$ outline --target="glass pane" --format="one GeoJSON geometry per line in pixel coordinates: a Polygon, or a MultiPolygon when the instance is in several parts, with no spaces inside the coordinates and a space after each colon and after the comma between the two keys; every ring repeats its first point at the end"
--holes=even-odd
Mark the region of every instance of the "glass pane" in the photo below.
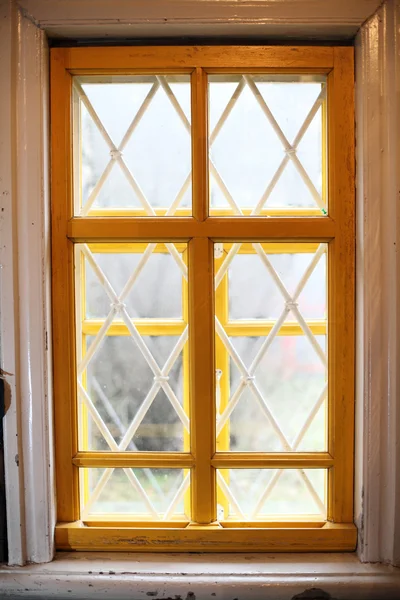
{"type": "Polygon", "coordinates": [[[189,506],[188,497],[190,485],[190,471],[181,469],[141,468],[110,468],[106,469],[98,468],[89,469],[80,469],[81,511],[83,520],[88,520],[92,517],[108,517],[117,516],[121,519],[125,517],[130,520],[186,520],[190,518],[188,512],[189,506]]]}
{"type": "MultiPolygon", "coordinates": [[[[233,258],[229,271],[229,319],[277,319],[281,313],[284,306],[285,300],[271,275],[267,270],[252,246],[243,244],[239,252],[233,258]]],[[[294,293],[296,288],[318,249],[319,244],[287,244],[288,252],[283,252],[280,244],[261,244],[269,261],[290,294],[294,293]]],[[[300,310],[304,318],[317,319],[324,319],[326,315],[326,254],[323,254],[316,265],[307,282],[297,299],[300,310]]]]}
{"type": "Polygon", "coordinates": [[[210,214],[244,214],[261,215],[266,214],[323,215],[327,213],[326,183],[327,171],[325,162],[326,150],[326,78],[319,76],[309,76],[239,75],[209,75],[210,214]]]}
{"type": "Polygon", "coordinates": [[[102,451],[185,451],[189,449],[188,346],[188,334],[186,318],[187,276],[185,245],[143,244],[100,244],[90,245],[77,244],[75,257],[76,297],[79,448],[83,450],[102,451]],[[176,285],[169,286],[169,274],[176,285]]]}
{"type": "Polygon", "coordinates": [[[264,452],[325,451],[327,444],[327,285],[326,275],[327,246],[323,244],[254,243],[250,244],[219,244],[215,245],[216,311],[216,387],[217,409],[217,451],[264,452]]]}
{"type": "MultiPolygon", "coordinates": [[[[116,293],[121,294],[131,275],[135,273],[135,280],[132,286],[124,295],[124,301],[128,312],[132,318],[142,318],[175,319],[182,318],[182,266],[181,261],[185,245],[169,245],[173,252],[176,247],[179,260],[168,249],[164,244],[159,244],[152,250],[153,244],[141,244],[109,245],[91,244],[90,250],[96,263],[104,274],[116,293]]],[[[89,261],[85,260],[86,318],[104,318],[110,313],[110,298],[101,282],[95,269],[89,261]]]]}
{"type": "Polygon", "coordinates": [[[75,214],[117,214],[122,210],[141,216],[149,216],[156,213],[174,215],[191,214],[191,190],[190,75],[156,75],[74,77],[74,168],[75,214]]]}
{"type": "Polygon", "coordinates": [[[261,520],[275,517],[316,516],[326,519],[326,487],[327,471],[322,469],[222,469],[217,471],[217,490],[218,516],[219,520],[235,519],[241,521],[261,520]]]}

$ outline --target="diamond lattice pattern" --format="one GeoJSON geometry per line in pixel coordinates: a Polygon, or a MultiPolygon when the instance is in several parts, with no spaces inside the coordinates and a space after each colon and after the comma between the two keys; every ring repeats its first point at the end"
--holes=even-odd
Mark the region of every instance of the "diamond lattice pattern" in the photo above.
{"type": "MultiPolygon", "coordinates": [[[[95,80],[74,78],[76,136],[80,143],[74,145],[78,152],[75,162],[75,214],[88,215],[99,209],[129,209],[144,215],[178,215],[191,213],[191,164],[190,82],[187,76],[155,75],[95,80]]],[[[209,76],[210,214],[248,214],[259,215],[269,208],[313,208],[324,215],[328,211],[325,191],[326,169],[323,142],[326,88],[322,78],[307,82],[278,80],[265,76],[244,75],[240,76],[209,76]]]]}
{"type": "Polygon", "coordinates": [[[219,519],[238,519],[242,521],[281,517],[312,516],[325,520],[326,516],[326,471],[322,469],[287,469],[283,470],[261,469],[224,469],[217,472],[218,491],[217,491],[219,519]]]}
{"type": "MultiPolygon", "coordinates": [[[[82,339],[82,345],[78,345],[77,363],[79,411],[79,446],[81,450],[117,452],[130,451],[183,451],[188,444],[189,432],[188,399],[183,396],[183,355],[187,352],[188,326],[184,317],[187,311],[182,288],[187,285],[187,268],[184,257],[187,245],[160,244],[90,245],[77,243],[75,262],[76,277],[77,339],[82,339]],[[177,284],[170,288],[171,281],[177,284]]],[[[127,468],[114,475],[114,469],[105,469],[96,481],[85,511],[111,486],[109,479],[129,481],[135,493],[149,509],[152,518],[164,518],[160,512],[149,508],[151,503],[134,470],[127,468]]],[[[179,487],[179,496],[173,501],[179,505],[190,481],[185,474],[185,483],[179,487]]],[[[149,468],[140,472],[153,486],[158,482],[149,468]]]]}
{"type": "Polygon", "coordinates": [[[325,402],[327,391],[326,314],[326,244],[315,244],[304,252],[288,253],[291,245],[255,243],[241,251],[241,244],[225,245],[223,256],[217,261],[215,283],[217,295],[224,278],[228,277],[229,310],[236,315],[224,324],[217,311],[215,322],[218,344],[229,357],[229,372],[225,373],[217,363],[217,383],[219,402],[217,417],[217,437],[226,438],[226,447],[219,446],[220,450],[279,452],[293,452],[297,450],[322,451],[326,449],[325,402]],[[246,321],[238,318],[239,311],[248,311],[246,321]],[[304,313],[315,318],[304,317],[304,313]]]}
{"type": "MultiPolygon", "coordinates": [[[[243,244],[236,243],[216,246],[216,325],[217,449],[221,451],[268,452],[326,451],[326,409],[327,389],[326,244],[243,244]],[[228,317],[218,311],[224,291],[228,298],[228,317]],[[239,319],[243,312],[247,319],[239,319]]],[[[310,491],[314,486],[303,469],[300,474],[310,491]]],[[[280,470],[275,476],[278,480],[283,475],[280,470]]]]}
{"type": "Polygon", "coordinates": [[[145,216],[163,215],[172,216],[179,209],[191,213],[190,77],[183,75],[141,75],[127,77],[97,78],[74,78],[75,172],[75,214],[83,215],[95,214],[96,210],[120,211],[124,209],[145,216]]]}
{"type": "MultiPolygon", "coordinates": [[[[188,450],[189,418],[183,392],[182,374],[188,336],[187,309],[182,307],[183,287],[187,285],[187,270],[182,249],[166,243],[162,252],[157,253],[158,244],[150,243],[139,250],[118,251],[118,258],[86,244],[76,245],[77,337],[79,341],[77,363],[80,430],[79,447],[84,450],[188,450]],[[154,290],[136,294],[139,288],[150,284],[157,272],[154,290]],[[153,332],[157,319],[174,327],[153,332]],[[168,272],[168,285],[163,294],[161,274],[168,272]],[[117,272],[126,272],[122,283],[117,272]],[[162,412],[164,423],[155,422],[162,412]]],[[[295,286],[283,276],[274,257],[269,255],[263,244],[253,243],[250,252],[263,270],[263,277],[252,277],[252,281],[267,282],[268,311],[261,300],[255,317],[270,321],[269,329],[257,334],[231,336],[225,320],[216,312],[217,347],[221,343],[229,362],[223,361],[225,372],[217,366],[217,449],[279,451],[324,450],[327,383],[326,328],[311,323],[310,319],[326,320],[326,306],[320,315],[303,299],[308,285],[313,295],[317,286],[311,284],[325,257],[326,245],[318,245],[295,286]],[[264,373],[273,373],[283,380],[290,369],[289,350],[300,358],[301,372],[314,372],[313,387],[300,399],[289,385],[292,402],[279,390],[274,394],[264,373]],[[246,434],[248,419],[263,426],[261,448],[251,426],[246,434]],[[294,321],[298,330],[287,345],[284,341],[294,321]],[[245,447],[251,437],[256,445],[245,447]]],[[[88,79],[74,77],[74,116],[75,214],[86,216],[101,210],[116,214],[122,209],[142,216],[191,214],[191,153],[190,82],[188,76],[145,76],[88,79]]],[[[322,79],[302,84],[260,76],[209,76],[211,214],[259,215],[269,207],[313,208],[326,215],[322,131],[326,89],[322,79]]],[[[229,278],[229,322],[247,318],[251,319],[257,293],[243,305],[232,291],[244,244],[236,243],[223,250],[224,256],[216,271],[216,292],[224,278],[229,278]],[[239,314],[245,304],[249,314],[239,314]]],[[[173,513],[155,508],[134,468],[118,470],[153,518],[161,519],[173,513]]],[[[115,469],[104,469],[96,479],[83,510],[87,516],[115,476],[115,469]]],[[[173,499],[177,507],[188,488],[190,478],[186,473],[173,499]]],[[[304,470],[298,471],[308,490],[314,489],[312,481],[304,470]]],[[[158,482],[150,468],[141,475],[154,486],[158,482]]],[[[282,476],[278,470],[271,481],[282,476]]]]}
{"type": "MultiPolygon", "coordinates": [[[[122,519],[164,520],[188,518],[185,514],[185,510],[183,498],[189,489],[190,475],[181,469],[166,469],[156,468],[134,469],[81,469],[81,480],[87,479],[88,499],[82,501],[82,514],[84,519],[107,517],[111,515],[117,516],[122,519]]],[[[86,486],[84,480],[82,486],[86,486]]]]}
{"type": "Polygon", "coordinates": [[[326,90],[323,79],[318,78],[313,81],[298,80],[256,75],[210,75],[209,79],[210,179],[210,201],[211,213],[259,215],[269,208],[280,209],[316,209],[316,214],[326,214],[327,207],[325,186],[326,170],[323,148],[326,90]]]}

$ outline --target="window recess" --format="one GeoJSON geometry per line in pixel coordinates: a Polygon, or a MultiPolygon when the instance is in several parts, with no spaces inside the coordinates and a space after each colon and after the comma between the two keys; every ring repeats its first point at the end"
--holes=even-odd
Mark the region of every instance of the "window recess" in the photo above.
{"type": "Polygon", "coordinates": [[[80,48],[51,50],[53,269],[53,329],[58,519],[55,538],[59,549],[182,551],[354,551],[357,533],[353,523],[354,283],[353,61],[351,48],[229,47],[151,47],[147,48],[80,48]]]}

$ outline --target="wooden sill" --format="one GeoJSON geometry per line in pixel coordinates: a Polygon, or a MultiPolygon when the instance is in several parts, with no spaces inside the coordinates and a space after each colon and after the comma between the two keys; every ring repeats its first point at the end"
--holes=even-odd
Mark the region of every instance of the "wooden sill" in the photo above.
{"type": "Polygon", "coordinates": [[[355,551],[357,536],[357,528],[352,524],[341,524],[325,523],[323,527],[316,527],[312,523],[310,527],[288,528],[230,528],[180,528],[150,529],[127,527],[123,528],[95,526],[88,527],[79,521],[70,523],[60,523],[56,525],[55,538],[57,550],[78,550],[154,552],[288,552],[347,552],[355,551]]]}

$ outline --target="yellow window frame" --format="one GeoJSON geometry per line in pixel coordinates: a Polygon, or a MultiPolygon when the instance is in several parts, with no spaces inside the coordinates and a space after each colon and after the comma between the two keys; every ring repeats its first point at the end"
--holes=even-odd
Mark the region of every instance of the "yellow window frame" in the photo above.
{"type": "MultiPolygon", "coordinates": [[[[354,211],[354,102],[353,49],[348,47],[282,47],[230,46],[198,47],[61,48],[51,49],[51,140],[53,341],[57,507],[56,545],[60,549],[93,550],[210,551],[354,551],[357,531],[353,523],[354,369],[354,280],[355,246],[354,211]],[[188,317],[190,325],[189,351],[184,356],[186,390],[190,387],[190,450],[186,439],[183,453],[102,453],[78,451],[78,415],[76,397],[74,278],[74,243],[103,244],[103,252],[125,244],[151,241],[187,243],[188,285],[182,292],[188,296],[188,317]],[[329,384],[328,452],[315,453],[219,453],[215,438],[215,368],[226,365],[227,356],[214,337],[214,307],[231,335],[254,335],[254,324],[228,322],[226,280],[213,295],[214,241],[227,243],[242,240],[244,252],[251,241],[313,247],[323,241],[329,246],[328,275],[329,288],[328,351],[329,384]],[[233,217],[230,213],[214,215],[208,209],[207,74],[223,72],[317,73],[327,75],[327,149],[328,177],[322,192],[329,195],[329,216],[321,216],[320,210],[285,211],[264,210],[259,217],[233,217]],[[192,89],[192,154],[193,212],[177,211],[176,217],[163,217],[160,209],[154,217],[143,218],[140,211],[97,210],[87,217],[74,217],[72,170],[72,75],[145,73],[190,73],[192,89]],[[191,523],[130,523],[120,519],[80,522],[78,467],[174,467],[191,469],[191,495],[184,498],[191,504],[191,523]],[[328,521],[298,518],[240,524],[216,522],[216,468],[328,468],[328,521]]],[[[166,323],[140,322],[143,331],[154,331],[154,326],[180,332],[181,321],[166,323]]],[[[102,323],[84,322],[84,335],[94,332],[102,323]]],[[[326,322],[309,323],[315,333],[326,333],[326,322]]],[[[227,397],[229,384],[222,376],[220,384],[222,401],[227,397]]],[[[286,324],[292,335],[296,333],[297,324],[286,324]]]]}

